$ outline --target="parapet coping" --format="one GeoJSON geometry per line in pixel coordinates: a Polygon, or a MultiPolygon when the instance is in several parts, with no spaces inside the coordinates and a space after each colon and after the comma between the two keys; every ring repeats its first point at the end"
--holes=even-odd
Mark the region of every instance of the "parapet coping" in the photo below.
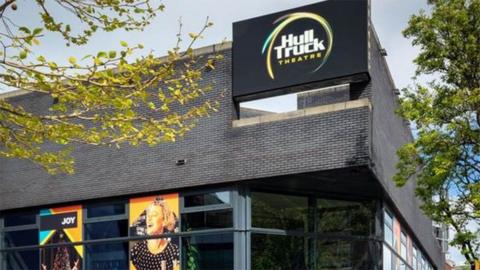
{"type": "Polygon", "coordinates": [[[275,113],[259,116],[236,120],[235,119],[232,123],[233,128],[236,128],[272,122],[298,118],[302,117],[315,115],[339,111],[353,109],[355,108],[368,107],[370,111],[372,108],[370,100],[366,98],[344,102],[325,105],[318,106],[299,110],[290,112],[280,113],[275,113]]]}
{"type": "MultiPolygon", "coordinates": [[[[216,44],[206,46],[198,48],[193,50],[193,54],[196,56],[200,56],[219,52],[233,48],[232,47],[232,42],[230,41],[224,41],[224,42],[216,44]]],[[[4,93],[0,93],[0,100],[28,94],[33,93],[35,92],[21,89],[17,89],[15,90],[9,91],[4,93]]],[[[158,59],[162,60],[167,58],[167,56],[162,56],[158,59]]]]}

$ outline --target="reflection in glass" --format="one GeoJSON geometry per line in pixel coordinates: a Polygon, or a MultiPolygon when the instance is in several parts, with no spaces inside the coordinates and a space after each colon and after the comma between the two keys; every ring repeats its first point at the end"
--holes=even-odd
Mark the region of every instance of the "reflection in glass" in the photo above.
{"type": "Polygon", "coordinates": [[[86,269],[99,270],[128,270],[128,243],[113,243],[111,244],[104,244],[90,245],[86,246],[86,269]]]}
{"type": "Polygon", "coordinates": [[[11,252],[6,254],[6,270],[26,270],[33,269],[35,270],[40,268],[39,263],[39,250],[30,250],[26,251],[11,252]]]}
{"type": "MultiPolygon", "coordinates": [[[[83,265],[83,261],[82,250],[83,246],[77,245],[78,246],[70,245],[63,245],[61,246],[40,248],[41,270],[74,269],[82,269],[83,265]]],[[[56,243],[63,243],[60,241],[56,241],[56,243]]]]}
{"type": "Polygon", "coordinates": [[[220,228],[228,228],[233,226],[233,222],[232,211],[230,208],[225,210],[221,210],[200,212],[182,214],[182,231],[200,230],[220,228]]]}
{"type": "Polygon", "coordinates": [[[226,204],[230,204],[230,192],[228,191],[221,191],[223,192],[218,192],[199,194],[187,196],[184,197],[184,206],[187,207],[204,206],[209,205],[226,204]]]}
{"type": "Polygon", "coordinates": [[[392,254],[390,249],[385,245],[383,245],[383,270],[391,270],[392,268],[392,254]]]}
{"type": "Polygon", "coordinates": [[[8,232],[4,232],[4,235],[5,247],[17,247],[21,246],[38,245],[38,230],[34,229],[30,230],[14,231],[8,232]]]}
{"type": "Polygon", "coordinates": [[[87,217],[90,218],[108,216],[125,214],[125,202],[116,202],[118,203],[102,204],[98,204],[90,205],[86,207],[87,213],[87,217]]]}
{"type": "Polygon", "coordinates": [[[183,269],[216,270],[229,270],[233,269],[234,256],[233,255],[233,234],[217,234],[213,235],[202,235],[183,238],[182,264],[185,268],[183,269]]]}
{"type": "Polygon", "coordinates": [[[5,227],[18,226],[25,225],[36,224],[36,213],[32,212],[18,212],[20,213],[8,214],[7,214],[3,216],[4,220],[4,225],[5,227]]]}
{"type": "Polygon", "coordinates": [[[307,231],[308,227],[307,221],[308,211],[308,198],[306,197],[288,195],[257,192],[252,192],[251,196],[252,206],[252,226],[258,228],[270,228],[288,230],[292,230],[307,231]]]}
{"type": "Polygon", "coordinates": [[[85,236],[86,240],[102,239],[107,238],[119,237],[128,236],[128,224],[127,220],[118,220],[116,221],[107,221],[103,222],[89,223],[85,224],[85,236]]]}
{"type": "Polygon", "coordinates": [[[316,248],[316,260],[317,270],[344,269],[356,269],[360,270],[365,269],[373,269],[373,263],[369,251],[368,241],[357,241],[335,240],[331,240],[317,239],[316,248]]]}
{"type": "Polygon", "coordinates": [[[322,233],[330,233],[346,235],[369,235],[372,227],[373,215],[372,207],[371,203],[355,202],[350,201],[330,200],[321,199],[317,201],[317,232],[322,233]]]}
{"type": "Polygon", "coordinates": [[[303,270],[307,269],[308,256],[307,241],[302,237],[298,237],[278,235],[252,234],[251,241],[251,259],[252,269],[259,270],[269,270],[273,269],[278,270],[303,270]]]}

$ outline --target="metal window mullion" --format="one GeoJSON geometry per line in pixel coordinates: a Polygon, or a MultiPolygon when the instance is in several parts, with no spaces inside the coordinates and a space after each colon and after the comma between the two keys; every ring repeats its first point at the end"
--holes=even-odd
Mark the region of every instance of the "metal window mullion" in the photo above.
{"type": "MultiPolygon", "coordinates": [[[[377,200],[375,204],[375,211],[374,232],[374,236],[380,239],[382,239],[381,243],[385,242],[384,219],[384,208],[383,204],[384,204],[383,200],[377,200]]],[[[384,262],[383,259],[384,256],[383,251],[383,245],[378,252],[379,254],[378,259],[374,263],[377,269],[383,269],[384,262]]]]}
{"type": "Polygon", "coordinates": [[[245,239],[245,252],[246,256],[245,269],[250,270],[251,270],[252,253],[251,252],[251,239],[252,217],[252,210],[251,195],[251,191],[249,186],[245,185],[244,187],[245,207],[245,226],[246,230],[245,239]]]}
{"type": "Polygon", "coordinates": [[[89,218],[85,217],[83,222],[85,223],[83,224],[96,223],[100,222],[117,221],[124,220],[128,219],[128,215],[124,214],[122,214],[120,215],[105,216],[99,217],[89,218]]]}
{"type": "Polygon", "coordinates": [[[246,269],[246,227],[245,216],[246,210],[245,195],[245,191],[242,185],[236,187],[236,189],[232,190],[230,200],[233,206],[234,226],[235,231],[233,235],[234,269],[237,270],[242,270],[246,269]]]}
{"type": "MultiPolygon", "coordinates": [[[[82,229],[82,236],[81,240],[84,241],[86,238],[86,226],[88,218],[87,219],[88,214],[88,210],[87,206],[82,206],[82,225],[81,223],[82,229]]],[[[88,270],[86,269],[87,257],[87,245],[83,245],[83,251],[82,270],[88,270]]]]}
{"type": "Polygon", "coordinates": [[[410,269],[411,269],[411,267],[405,259],[401,257],[401,255],[397,253],[398,252],[387,244],[389,243],[384,242],[383,243],[392,253],[393,254],[398,258],[396,259],[399,259],[404,262],[406,267],[410,269]]]}
{"type": "Polygon", "coordinates": [[[199,206],[193,207],[183,208],[182,214],[187,213],[193,213],[210,211],[221,210],[231,209],[233,208],[231,204],[216,204],[218,205],[199,206]]]}
{"type": "MultiPolygon", "coordinates": [[[[0,218],[0,249],[3,249],[4,247],[4,239],[3,232],[4,220],[1,216],[0,218]]],[[[3,252],[0,252],[0,269],[6,269],[6,257],[3,252]]]]}
{"type": "Polygon", "coordinates": [[[25,230],[29,230],[38,229],[38,228],[37,224],[31,224],[27,225],[22,225],[18,226],[6,227],[3,228],[3,232],[21,231],[25,230]]]}
{"type": "Polygon", "coordinates": [[[199,235],[220,234],[231,233],[237,231],[231,228],[225,229],[214,229],[199,231],[191,231],[187,232],[171,233],[153,236],[129,237],[120,237],[100,239],[90,240],[68,243],[59,243],[43,245],[32,245],[19,247],[15,247],[3,249],[0,249],[0,252],[20,251],[27,250],[32,250],[42,248],[52,248],[64,246],[92,245],[101,244],[105,244],[121,242],[140,241],[150,239],[167,238],[188,236],[199,235]]]}

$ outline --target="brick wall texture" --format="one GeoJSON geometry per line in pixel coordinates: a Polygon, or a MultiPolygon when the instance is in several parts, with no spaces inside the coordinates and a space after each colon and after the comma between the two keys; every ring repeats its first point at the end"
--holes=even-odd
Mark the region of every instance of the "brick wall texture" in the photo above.
{"type": "MultiPolygon", "coordinates": [[[[224,60],[220,62],[215,70],[204,74],[204,84],[213,84],[214,90],[207,94],[207,98],[220,98],[221,108],[209,117],[199,121],[198,126],[183,139],[175,143],[162,144],[156,147],[124,147],[116,149],[79,145],[74,152],[77,173],[73,175],[49,175],[30,162],[0,159],[0,210],[39,206],[160,191],[262,178],[343,168],[353,166],[372,166],[372,171],[386,191],[386,197],[392,200],[399,215],[412,225],[413,232],[425,246],[434,260],[443,263],[434,245],[433,238],[426,231],[431,229],[431,222],[420,214],[411,183],[402,189],[395,188],[391,180],[396,162],[395,150],[401,145],[411,139],[409,128],[393,113],[398,101],[393,92],[393,85],[386,71],[386,64],[378,52],[377,40],[372,39],[371,72],[372,80],[368,83],[352,84],[350,88],[350,99],[369,98],[374,108],[363,107],[255,125],[232,128],[232,122],[236,115],[234,103],[230,94],[232,80],[231,59],[231,49],[223,50],[224,60]],[[187,159],[186,166],[176,166],[176,160],[187,159]]],[[[33,111],[44,111],[52,103],[49,98],[31,95],[16,96],[16,101],[33,111]]]]}

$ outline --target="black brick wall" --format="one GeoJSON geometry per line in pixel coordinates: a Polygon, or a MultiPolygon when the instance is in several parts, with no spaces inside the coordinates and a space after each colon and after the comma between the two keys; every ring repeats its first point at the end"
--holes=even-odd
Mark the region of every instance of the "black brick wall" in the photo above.
{"type": "Polygon", "coordinates": [[[444,261],[444,257],[437,242],[433,236],[432,221],[423,215],[419,208],[420,204],[414,193],[415,182],[411,181],[401,188],[396,187],[392,179],[396,171],[395,166],[398,161],[396,152],[399,147],[412,140],[412,136],[409,126],[394,111],[399,105],[398,98],[394,92],[395,87],[391,79],[385,59],[380,54],[379,44],[372,33],[371,44],[371,68],[370,72],[371,76],[373,110],[372,121],[372,152],[373,170],[386,192],[387,199],[394,203],[390,206],[402,220],[410,225],[410,234],[414,234],[437,265],[437,269],[443,269],[444,261]]]}
{"type": "MultiPolygon", "coordinates": [[[[120,149],[98,148],[83,145],[78,147],[75,152],[77,174],[70,176],[62,175],[52,176],[47,174],[28,162],[15,160],[0,160],[0,210],[131,194],[259,178],[362,165],[367,164],[367,135],[370,110],[366,107],[244,127],[232,128],[234,108],[230,94],[231,78],[231,54],[228,50],[224,52],[225,58],[216,70],[205,74],[205,82],[215,82],[215,90],[209,93],[210,97],[219,97],[221,91],[226,90],[219,111],[208,118],[201,120],[196,128],[184,139],[175,143],[164,144],[157,147],[125,147],[120,149]],[[176,166],[177,159],[187,159],[187,164],[183,166],[176,166]]],[[[28,106],[41,108],[52,101],[47,99],[34,99],[23,95],[19,100],[28,106]]]]}
{"type": "MultiPolygon", "coordinates": [[[[47,205],[77,201],[127,195],[262,178],[360,166],[372,166],[373,172],[386,191],[386,197],[392,201],[397,215],[409,223],[411,231],[419,240],[441,270],[443,259],[431,233],[431,222],[421,214],[413,190],[413,182],[401,189],[395,187],[391,179],[397,159],[395,153],[397,148],[411,139],[410,130],[394,113],[397,102],[385,63],[378,51],[377,41],[372,38],[371,55],[371,82],[351,84],[350,89],[350,99],[369,98],[373,104],[373,111],[365,107],[236,128],[231,127],[236,114],[231,96],[231,49],[223,51],[225,58],[215,70],[205,74],[205,83],[214,83],[214,90],[208,93],[206,97],[222,99],[220,111],[198,122],[198,126],[183,139],[175,143],[162,144],[156,147],[124,147],[120,149],[101,148],[82,145],[74,151],[77,173],[71,176],[61,175],[49,175],[31,163],[26,161],[0,159],[0,210],[47,205]],[[178,159],[187,159],[186,166],[175,166],[178,159]]],[[[25,95],[14,98],[32,111],[45,110],[52,102],[49,98],[25,95]]]]}

